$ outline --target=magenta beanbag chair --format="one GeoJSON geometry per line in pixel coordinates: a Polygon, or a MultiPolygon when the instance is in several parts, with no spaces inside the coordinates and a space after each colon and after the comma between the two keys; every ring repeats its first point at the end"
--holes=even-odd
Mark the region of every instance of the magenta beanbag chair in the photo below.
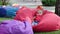
{"type": "Polygon", "coordinates": [[[46,13],[43,15],[41,20],[37,25],[33,26],[34,33],[35,32],[45,32],[52,31],[59,30],[60,24],[59,20],[60,22],[60,17],[53,13],[48,13],[50,12],[46,13]]]}
{"type": "MultiPolygon", "coordinates": [[[[40,21],[37,25],[33,25],[32,27],[35,33],[36,32],[41,32],[52,31],[59,30],[60,26],[60,22],[58,21],[60,21],[60,17],[53,13],[46,10],[43,10],[43,15],[41,15],[41,17],[40,21]]],[[[20,8],[20,10],[18,10],[14,19],[16,20],[23,21],[24,21],[27,16],[31,19],[31,22],[33,22],[33,18],[38,10],[38,9],[33,9],[25,7],[21,7],[23,8],[20,8]]],[[[39,10],[40,10],[41,9],[39,9],[39,10]]]]}
{"type": "Polygon", "coordinates": [[[30,21],[25,21],[23,22],[15,20],[5,20],[7,21],[0,22],[0,34],[33,34],[32,28],[30,23],[28,22],[30,21]]]}

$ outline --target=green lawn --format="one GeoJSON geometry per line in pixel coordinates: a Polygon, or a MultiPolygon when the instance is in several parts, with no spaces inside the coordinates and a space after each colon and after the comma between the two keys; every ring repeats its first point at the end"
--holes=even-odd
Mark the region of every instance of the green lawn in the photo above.
{"type": "Polygon", "coordinates": [[[52,32],[46,32],[34,33],[37,34],[60,34],[60,31],[56,31],[52,32]]]}
{"type": "Polygon", "coordinates": [[[13,19],[11,18],[0,18],[0,21],[7,20],[13,19]]]}
{"type": "MultiPolygon", "coordinates": [[[[51,32],[46,32],[34,33],[37,34],[60,34],[60,31],[55,31],[51,32]]],[[[10,18],[0,18],[0,21],[12,19],[10,18]]]]}

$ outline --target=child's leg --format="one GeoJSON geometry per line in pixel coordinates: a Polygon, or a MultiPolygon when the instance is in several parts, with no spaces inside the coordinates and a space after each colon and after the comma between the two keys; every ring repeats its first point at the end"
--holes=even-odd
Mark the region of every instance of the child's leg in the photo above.
{"type": "Polygon", "coordinates": [[[33,21],[32,25],[37,25],[38,23],[38,21],[33,21]]]}

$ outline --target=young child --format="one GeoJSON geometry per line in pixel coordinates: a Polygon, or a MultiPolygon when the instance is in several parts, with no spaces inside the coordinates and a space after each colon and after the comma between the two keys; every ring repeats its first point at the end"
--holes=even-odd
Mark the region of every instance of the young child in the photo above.
{"type": "Polygon", "coordinates": [[[33,17],[35,18],[32,20],[34,20],[32,25],[37,25],[38,23],[38,21],[39,23],[41,19],[43,14],[43,8],[40,6],[37,7],[38,10],[36,14],[37,15],[33,17]]]}

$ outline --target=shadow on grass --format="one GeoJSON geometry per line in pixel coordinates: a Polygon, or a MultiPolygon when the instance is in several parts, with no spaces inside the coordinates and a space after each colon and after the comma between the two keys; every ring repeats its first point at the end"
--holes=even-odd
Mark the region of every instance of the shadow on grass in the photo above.
{"type": "Polygon", "coordinates": [[[36,34],[60,34],[60,30],[58,31],[49,32],[45,32],[35,33],[36,34]]]}

